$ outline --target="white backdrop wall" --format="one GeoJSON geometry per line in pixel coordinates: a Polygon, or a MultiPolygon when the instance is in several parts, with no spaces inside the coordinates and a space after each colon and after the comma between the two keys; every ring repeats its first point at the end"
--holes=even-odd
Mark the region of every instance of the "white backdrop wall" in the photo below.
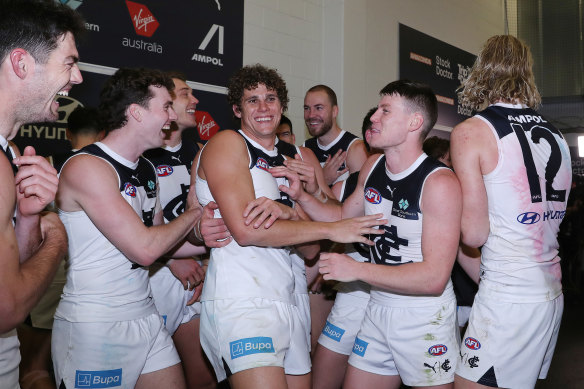
{"type": "Polygon", "coordinates": [[[306,137],[302,109],[305,90],[316,84],[324,83],[332,87],[338,95],[340,108],[339,121],[342,128],[359,135],[363,115],[378,102],[378,91],[389,82],[398,78],[398,23],[402,23],[469,52],[476,54],[485,40],[492,35],[504,33],[504,0],[261,0],[245,0],[243,64],[261,63],[277,68],[287,81],[291,101],[288,113],[293,123],[299,145],[306,137]]]}

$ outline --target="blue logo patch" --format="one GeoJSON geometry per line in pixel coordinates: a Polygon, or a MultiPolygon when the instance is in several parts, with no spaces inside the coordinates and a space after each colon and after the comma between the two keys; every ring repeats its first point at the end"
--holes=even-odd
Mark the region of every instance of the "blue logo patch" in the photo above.
{"type": "Polygon", "coordinates": [[[256,163],[256,167],[258,167],[258,168],[268,172],[270,167],[268,163],[265,159],[260,157],[260,158],[257,159],[256,163]]]}
{"type": "Polygon", "coordinates": [[[332,324],[327,320],[326,323],[325,327],[323,329],[322,334],[338,342],[340,342],[340,341],[342,337],[345,332],[345,330],[336,326],[332,324]]]}
{"type": "Polygon", "coordinates": [[[368,343],[356,337],[355,340],[352,352],[362,357],[364,357],[368,343]]]}
{"type": "Polygon", "coordinates": [[[231,342],[230,341],[230,345],[231,359],[235,359],[243,356],[248,355],[260,353],[274,353],[275,351],[271,337],[254,337],[252,338],[246,338],[231,342]]]}
{"type": "Polygon", "coordinates": [[[540,215],[538,213],[534,212],[526,212],[517,216],[517,221],[523,224],[528,224],[528,225],[537,223],[540,219],[540,215]]]}
{"type": "Polygon", "coordinates": [[[475,350],[477,350],[481,348],[481,346],[480,342],[476,339],[471,337],[467,337],[464,342],[465,346],[470,349],[475,350]]]}
{"type": "Polygon", "coordinates": [[[83,371],[77,370],[75,380],[75,388],[106,388],[122,386],[122,369],[116,369],[114,370],[88,371],[83,371]]]}
{"type": "Polygon", "coordinates": [[[447,351],[447,346],[442,344],[432,345],[428,350],[428,353],[433,356],[440,356],[446,353],[447,351]]]}

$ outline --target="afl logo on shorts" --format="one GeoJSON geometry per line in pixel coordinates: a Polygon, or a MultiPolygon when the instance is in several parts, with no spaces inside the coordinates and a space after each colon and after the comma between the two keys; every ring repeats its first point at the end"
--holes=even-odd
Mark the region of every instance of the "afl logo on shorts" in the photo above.
{"type": "Polygon", "coordinates": [[[124,186],[124,190],[125,194],[131,197],[136,197],[136,187],[133,185],[129,183],[126,183],[124,186]]]}
{"type": "Polygon", "coordinates": [[[446,353],[447,351],[447,346],[446,346],[442,344],[437,344],[439,345],[435,345],[431,346],[428,350],[428,353],[433,356],[440,356],[446,353]]]}
{"type": "Polygon", "coordinates": [[[474,338],[470,337],[467,337],[464,342],[465,346],[470,349],[475,350],[477,350],[481,348],[481,345],[479,341],[474,338]]]}
{"type": "Polygon", "coordinates": [[[364,196],[367,201],[373,204],[378,204],[380,203],[382,198],[381,197],[380,193],[375,189],[371,187],[369,187],[365,189],[365,191],[364,196]]]}
{"type": "Polygon", "coordinates": [[[256,162],[256,167],[265,171],[269,172],[269,167],[270,167],[268,163],[265,159],[261,158],[258,158],[256,162]]]}
{"type": "Polygon", "coordinates": [[[156,168],[157,172],[157,174],[159,177],[163,177],[171,175],[173,173],[173,169],[171,166],[167,165],[161,165],[156,168]]]}

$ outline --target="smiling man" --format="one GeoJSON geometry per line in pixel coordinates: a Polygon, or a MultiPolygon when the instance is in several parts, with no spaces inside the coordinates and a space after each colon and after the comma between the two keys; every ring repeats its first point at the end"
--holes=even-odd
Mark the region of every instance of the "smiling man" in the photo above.
{"type": "Polygon", "coordinates": [[[21,125],[31,122],[52,121],[57,118],[56,94],[67,94],[73,85],[81,82],[82,78],[77,65],[78,54],[74,40],[84,29],[83,22],[73,10],[50,1],[15,1],[1,0],[0,5],[0,107],[0,175],[3,183],[0,189],[0,296],[0,333],[11,331],[0,336],[0,388],[18,388],[19,346],[14,327],[22,321],[42,296],[52,279],[66,249],[66,238],[62,225],[54,213],[42,216],[41,212],[54,198],[58,181],[55,171],[43,157],[35,155],[33,147],[26,147],[24,155],[14,159],[19,153],[8,146],[8,141],[16,135],[21,125]]]}
{"type": "MultiPolygon", "coordinates": [[[[251,65],[238,70],[229,81],[228,100],[236,117],[241,118],[241,129],[237,131],[222,131],[211,139],[200,154],[200,163],[193,174],[198,199],[203,206],[213,201],[220,207],[215,216],[222,217],[233,238],[225,247],[211,249],[211,257],[202,293],[201,332],[201,343],[215,370],[219,381],[228,378],[232,388],[310,388],[310,361],[307,338],[302,325],[298,308],[294,303],[294,280],[289,246],[324,239],[370,242],[360,234],[375,232],[370,226],[382,223],[375,216],[336,223],[318,223],[299,220],[299,212],[280,189],[286,185],[286,179],[275,179],[270,172],[271,167],[282,167],[285,157],[278,149],[276,142],[276,130],[288,101],[286,83],[276,71],[260,65],[251,65]],[[249,202],[273,204],[283,220],[277,220],[268,230],[258,221],[246,223],[244,212],[249,202]]],[[[306,255],[314,255],[313,244],[298,248],[306,255]]],[[[255,219],[253,215],[246,215],[250,219],[255,219]]]]}
{"type": "Polygon", "coordinates": [[[158,185],[155,167],[140,155],[146,150],[162,146],[172,121],[177,118],[172,106],[171,92],[174,86],[170,78],[160,71],[146,69],[119,69],[106,83],[102,91],[99,109],[107,135],[102,141],[86,147],[65,163],[61,171],[57,205],[69,237],[69,267],[63,295],[55,316],[52,347],[57,383],[73,389],[82,380],[90,376],[125,387],[156,388],[164,386],[182,389],[185,385],[179,358],[169,335],[152,301],[147,266],[181,242],[200,216],[200,209],[187,210],[168,224],[163,224],[163,216],[158,197],[158,185]]]}
{"type": "Polygon", "coordinates": [[[344,254],[321,253],[320,271],[326,280],[332,279],[347,282],[361,280],[371,285],[370,300],[360,329],[355,340],[343,386],[348,389],[368,387],[383,388],[398,388],[401,380],[407,386],[444,388],[453,387],[455,365],[458,357],[458,345],[456,321],[456,303],[450,276],[457,251],[460,233],[461,201],[460,186],[454,173],[442,164],[428,157],[422,150],[423,141],[437,119],[437,103],[435,95],[427,85],[400,79],[389,84],[380,91],[381,98],[376,111],[371,117],[371,127],[366,133],[366,139],[370,146],[384,152],[370,157],[360,171],[356,189],[340,206],[321,202],[303,192],[295,193],[285,189],[303,208],[315,220],[333,220],[380,212],[388,219],[388,223],[379,228],[384,234],[374,238],[375,245],[370,248],[370,262],[359,262],[344,254]]]}
{"type": "Polygon", "coordinates": [[[338,109],[336,93],[329,87],[325,85],[315,85],[306,92],[304,103],[304,118],[308,131],[314,137],[304,142],[303,146],[312,150],[323,167],[325,178],[328,185],[347,179],[349,174],[360,170],[368,155],[364,142],[352,134],[341,129],[337,123],[338,109]]]}

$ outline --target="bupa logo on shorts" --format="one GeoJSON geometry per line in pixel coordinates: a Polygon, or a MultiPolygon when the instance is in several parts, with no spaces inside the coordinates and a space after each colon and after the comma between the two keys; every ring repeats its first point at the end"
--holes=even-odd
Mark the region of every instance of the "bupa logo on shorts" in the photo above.
{"type": "Polygon", "coordinates": [[[432,345],[428,350],[428,353],[433,356],[440,356],[446,353],[447,351],[447,346],[442,344],[432,345]]]}
{"type": "Polygon", "coordinates": [[[355,340],[352,352],[362,357],[363,357],[366,351],[368,344],[368,342],[366,342],[356,337],[355,340]]]}
{"type": "Polygon", "coordinates": [[[157,172],[157,175],[160,177],[170,176],[173,172],[173,170],[172,166],[166,165],[161,165],[156,168],[157,172]]]}
{"type": "Polygon", "coordinates": [[[83,371],[77,370],[75,378],[75,388],[109,388],[122,386],[122,369],[115,369],[113,370],[89,371],[83,371]]]}
{"type": "Polygon", "coordinates": [[[341,339],[345,332],[345,330],[336,326],[332,324],[327,320],[325,326],[322,331],[322,334],[336,341],[336,342],[340,342],[341,339]]]}
{"type": "Polygon", "coordinates": [[[381,202],[382,198],[380,192],[375,189],[371,187],[369,187],[365,189],[365,191],[364,196],[367,201],[373,204],[378,204],[381,202]]]}
{"type": "Polygon", "coordinates": [[[230,345],[231,359],[235,359],[243,356],[260,353],[274,353],[275,351],[271,337],[253,337],[251,338],[246,338],[231,342],[230,341],[230,345]]]}
{"type": "Polygon", "coordinates": [[[124,190],[125,194],[131,197],[136,197],[136,195],[137,191],[135,186],[130,183],[125,183],[124,186],[124,190]]]}
{"type": "Polygon", "coordinates": [[[464,342],[465,346],[470,349],[475,350],[476,350],[480,349],[481,345],[479,341],[474,338],[470,337],[467,337],[464,342]]]}
{"type": "Polygon", "coordinates": [[[258,158],[256,162],[256,167],[265,171],[268,171],[269,173],[269,167],[270,167],[267,161],[263,158],[258,158]]]}
{"type": "Polygon", "coordinates": [[[517,216],[517,221],[520,223],[529,225],[537,223],[540,219],[541,217],[539,213],[533,212],[526,212],[517,216]]]}

